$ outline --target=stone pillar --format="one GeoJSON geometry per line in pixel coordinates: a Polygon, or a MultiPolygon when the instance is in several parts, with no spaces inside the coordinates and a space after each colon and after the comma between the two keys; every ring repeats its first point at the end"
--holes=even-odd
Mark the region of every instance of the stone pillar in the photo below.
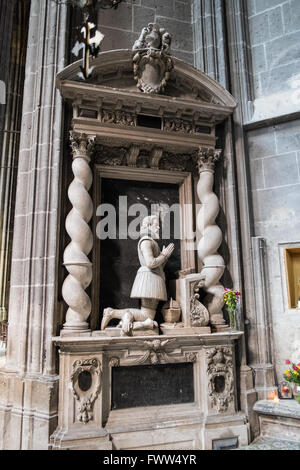
{"type": "Polygon", "coordinates": [[[219,212],[219,202],[217,196],[213,193],[215,163],[216,164],[220,157],[221,151],[207,148],[200,148],[198,154],[199,181],[197,187],[197,192],[201,205],[201,207],[197,215],[197,227],[201,236],[197,249],[199,259],[202,264],[202,268],[201,272],[205,277],[204,289],[206,293],[203,303],[209,311],[210,317],[210,322],[214,331],[222,331],[227,328],[222,312],[224,304],[223,296],[224,288],[219,282],[225,270],[225,265],[222,256],[217,253],[222,241],[222,232],[215,222],[219,212]]]}
{"type": "Polygon", "coordinates": [[[91,219],[93,212],[93,202],[88,192],[92,184],[93,175],[89,165],[90,159],[90,155],[93,143],[94,137],[89,137],[83,134],[76,134],[72,131],[70,135],[73,154],[73,160],[72,169],[74,178],[69,187],[68,194],[72,207],[66,219],[66,230],[71,239],[71,241],[64,251],[64,264],[69,273],[63,284],[62,291],[63,298],[69,307],[67,312],[64,330],[76,332],[87,330],[89,326],[87,320],[91,312],[91,300],[85,290],[90,284],[92,279],[92,264],[88,257],[93,245],[93,234],[88,224],[91,219]]]}
{"type": "Polygon", "coordinates": [[[253,336],[255,333],[256,353],[257,362],[251,364],[255,372],[255,386],[259,400],[268,399],[273,396],[274,390],[277,391],[275,384],[274,367],[273,363],[274,359],[272,329],[272,321],[268,287],[267,263],[266,260],[267,252],[265,239],[261,237],[252,237],[252,262],[254,287],[255,309],[255,319],[251,324],[252,328],[249,332],[250,339],[254,342],[253,336]]]}
{"type": "Polygon", "coordinates": [[[7,102],[8,94],[8,88],[9,70],[11,51],[11,39],[15,1],[9,0],[3,0],[0,4],[0,46],[0,94],[0,153],[1,157],[0,170],[0,322],[7,319],[7,288],[8,270],[9,262],[8,262],[10,247],[9,237],[10,217],[12,200],[11,193],[11,176],[14,171],[14,166],[11,160],[11,154],[7,149],[4,142],[11,137],[6,125],[6,110],[12,109],[7,102]]]}
{"type": "MultiPolygon", "coordinates": [[[[7,48],[4,50],[7,52],[6,63],[0,66],[1,71],[9,69],[9,77],[6,81],[6,110],[3,122],[0,123],[0,152],[1,156],[0,175],[0,225],[1,229],[0,234],[0,320],[7,320],[11,258],[12,246],[15,194],[20,137],[20,133],[22,114],[22,107],[24,80],[24,75],[27,41],[28,18],[29,14],[29,0],[24,1],[18,0],[15,10],[15,18],[12,30],[12,39],[10,48],[10,33],[7,37],[7,48]],[[8,60],[10,55],[10,65],[8,60]]],[[[8,11],[12,8],[10,4],[8,11]]]]}
{"type": "Polygon", "coordinates": [[[196,68],[206,73],[212,78],[220,83],[223,87],[227,88],[226,53],[226,31],[224,19],[224,4],[223,0],[194,0],[192,1],[194,40],[194,64],[196,68]]]}
{"type": "MultiPolygon", "coordinates": [[[[1,89],[0,104],[0,128],[2,131],[4,125],[5,105],[5,97],[2,93],[6,91],[9,73],[9,69],[11,45],[11,38],[15,0],[1,0],[0,5],[0,29],[1,33],[0,38],[0,78],[1,84],[0,91],[1,89]]],[[[0,138],[0,144],[2,144],[3,133],[1,131],[0,138]]]]}
{"type": "Polygon", "coordinates": [[[234,111],[233,124],[236,182],[239,210],[240,216],[238,226],[240,241],[243,278],[243,297],[248,363],[253,371],[253,379],[248,372],[245,382],[245,386],[241,385],[241,390],[247,390],[242,399],[245,405],[243,409],[249,410],[248,414],[254,438],[259,432],[257,416],[252,410],[257,393],[261,398],[274,388],[274,378],[273,367],[268,361],[261,364],[260,370],[256,367],[263,360],[259,346],[264,345],[263,350],[273,343],[269,328],[258,328],[258,317],[262,315],[256,311],[260,307],[256,293],[256,288],[259,287],[259,298],[262,285],[259,280],[255,280],[256,273],[254,267],[261,272],[261,261],[259,253],[258,242],[252,240],[253,226],[251,204],[249,196],[251,189],[249,185],[248,156],[244,125],[252,120],[253,112],[253,86],[251,49],[249,27],[249,2],[242,0],[224,0],[228,37],[228,64],[231,81],[231,92],[240,104],[234,111]]]}
{"type": "Polygon", "coordinates": [[[55,350],[52,343],[52,336],[56,334],[57,312],[57,289],[59,224],[60,220],[60,171],[62,128],[62,102],[59,92],[55,87],[56,75],[65,65],[66,28],[67,24],[67,7],[65,3],[59,3],[48,0],[32,0],[30,14],[26,63],[23,107],[16,200],[9,311],[9,322],[7,356],[6,365],[0,372],[0,448],[11,449],[47,449],[50,436],[57,425],[57,390],[58,378],[55,365],[55,350]]]}

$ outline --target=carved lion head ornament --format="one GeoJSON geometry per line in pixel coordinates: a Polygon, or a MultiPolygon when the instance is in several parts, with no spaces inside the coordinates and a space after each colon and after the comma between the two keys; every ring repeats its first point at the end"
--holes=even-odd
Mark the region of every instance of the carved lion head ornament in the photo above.
{"type": "Polygon", "coordinates": [[[157,24],[149,23],[147,27],[143,28],[139,38],[134,44],[133,49],[135,53],[133,58],[134,70],[134,77],[137,82],[137,86],[142,92],[157,94],[162,92],[170,76],[170,73],[173,68],[173,62],[170,56],[171,36],[164,28],[160,28],[157,24]]]}

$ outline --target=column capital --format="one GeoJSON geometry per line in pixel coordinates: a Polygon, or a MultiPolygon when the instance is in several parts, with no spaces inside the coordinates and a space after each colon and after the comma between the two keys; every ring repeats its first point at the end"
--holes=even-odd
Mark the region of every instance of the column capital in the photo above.
{"type": "Polygon", "coordinates": [[[82,133],[78,133],[74,131],[70,131],[69,135],[70,137],[70,143],[72,150],[73,155],[73,159],[78,158],[84,158],[89,162],[91,159],[91,155],[94,148],[96,137],[82,133]]]}
{"type": "Polygon", "coordinates": [[[197,162],[197,166],[200,173],[204,171],[209,171],[213,173],[215,170],[215,166],[218,161],[219,161],[222,150],[220,149],[216,149],[203,147],[199,147],[199,149],[196,155],[197,162]]]}

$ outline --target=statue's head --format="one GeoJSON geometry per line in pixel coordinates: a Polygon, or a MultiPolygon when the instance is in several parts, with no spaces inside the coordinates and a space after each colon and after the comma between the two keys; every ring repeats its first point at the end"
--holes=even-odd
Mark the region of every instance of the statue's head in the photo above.
{"type": "Polygon", "coordinates": [[[141,236],[148,235],[152,237],[154,239],[159,239],[159,229],[160,231],[159,222],[159,217],[156,215],[151,215],[153,216],[148,216],[143,219],[140,232],[141,236]]]}

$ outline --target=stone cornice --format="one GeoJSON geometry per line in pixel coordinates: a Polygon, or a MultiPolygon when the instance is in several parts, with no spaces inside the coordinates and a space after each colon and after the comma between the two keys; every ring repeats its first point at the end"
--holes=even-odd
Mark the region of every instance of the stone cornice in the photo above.
{"type": "Polygon", "coordinates": [[[177,98],[176,100],[172,97],[161,95],[149,95],[130,90],[115,89],[109,87],[82,82],[70,81],[63,81],[60,85],[60,90],[62,95],[66,100],[70,101],[76,106],[88,107],[92,109],[98,110],[104,107],[112,109],[120,109],[125,108],[136,114],[147,114],[161,117],[186,118],[193,119],[200,122],[208,122],[213,124],[221,122],[233,113],[233,107],[212,103],[203,102],[191,99],[181,98],[177,98]]]}
{"type": "MultiPolygon", "coordinates": [[[[117,337],[97,336],[100,332],[96,331],[92,333],[85,333],[80,336],[67,336],[53,337],[52,340],[55,345],[59,346],[61,351],[87,351],[91,352],[98,351],[116,351],[128,348],[135,349],[141,349],[141,341],[149,340],[150,339],[144,336],[138,337],[117,337]]],[[[242,336],[243,332],[237,331],[223,333],[205,334],[199,335],[195,334],[182,336],[163,335],[151,336],[151,341],[160,340],[171,340],[169,348],[174,349],[186,346],[205,346],[212,347],[216,345],[225,345],[232,344],[242,336]]]]}
{"type": "Polygon", "coordinates": [[[215,147],[216,139],[214,134],[187,134],[172,132],[168,132],[157,129],[145,128],[146,127],[119,126],[108,123],[101,123],[98,119],[80,118],[75,118],[73,121],[73,131],[80,133],[98,136],[104,145],[113,146],[117,145],[126,147],[130,144],[137,144],[142,148],[151,150],[154,147],[163,147],[164,149],[173,153],[192,153],[198,149],[201,145],[213,148],[215,147]]]}

